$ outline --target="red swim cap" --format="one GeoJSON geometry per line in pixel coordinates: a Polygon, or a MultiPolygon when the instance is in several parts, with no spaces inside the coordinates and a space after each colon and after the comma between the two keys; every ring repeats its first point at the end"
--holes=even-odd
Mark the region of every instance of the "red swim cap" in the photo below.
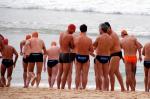
{"type": "Polygon", "coordinates": [[[8,45],[8,39],[6,37],[3,41],[4,45],[8,45]]]}
{"type": "Polygon", "coordinates": [[[31,35],[26,35],[26,40],[30,39],[31,37],[31,35]]]}
{"type": "Polygon", "coordinates": [[[69,30],[74,31],[76,30],[76,26],[74,24],[70,24],[69,26],[68,24],[68,30],[71,31],[69,30]]]}

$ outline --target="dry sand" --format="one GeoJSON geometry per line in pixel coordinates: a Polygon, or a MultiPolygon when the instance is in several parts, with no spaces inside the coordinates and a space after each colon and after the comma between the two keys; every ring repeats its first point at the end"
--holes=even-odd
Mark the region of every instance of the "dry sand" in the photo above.
{"type": "Polygon", "coordinates": [[[146,92],[139,92],[141,91],[135,92],[121,92],[117,91],[111,92],[105,92],[93,90],[62,90],[55,89],[41,88],[27,88],[29,89],[14,87],[10,87],[12,88],[0,88],[0,99],[150,99],[150,93],[146,92]]]}

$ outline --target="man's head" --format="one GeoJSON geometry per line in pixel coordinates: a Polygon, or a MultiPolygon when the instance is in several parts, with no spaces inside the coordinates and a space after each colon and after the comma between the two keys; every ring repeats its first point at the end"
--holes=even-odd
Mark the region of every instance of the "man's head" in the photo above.
{"type": "Polygon", "coordinates": [[[84,24],[83,23],[80,27],[80,31],[83,33],[87,32],[87,26],[84,24]]]}
{"type": "Polygon", "coordinates": [[[69,24],[71,25],[68,25],[68,30],[69,34],[73,34],[75,32],[76,28],[77,27],[73,24],[69,24]]]}
{"type": "Polygon", "coordinates": [[[8,39],[6,37],[3,41],[4,46],[5,45],[8,45],[8,39]]]}
{"type": "Polygon", "coordinates": [[[121,33],[121,37],[123,38],[127,35],[128,35],[127,31],[126,30],[122,30],[121,33]]]}
{"type": "Polygon", "coordinates": [[[111,26],[109,22],[104,22],[104,25],[105,23],[108,27],[107,33],[110,34],[112,33],[111,26]]]}
{"type": "Polygon", "coordinates": [[[26,40],[29,40],[31,37],[32,36],[28,34],[27,36],[26,34],[26,40]]]}
{"type": "Polygon", "coordinates": [[[38,32],[33,32],[32,35],[32,37],[38,38],[38,32]]]}
{"type": "Polygon", "coordinates": [[[107,33],[109,27],[104,23],[103,23],[99,25],[99,28],[100,34],[107,33]]]}
{"type": "Polygon", "coordinates": [[[52,41],[51,44],[51,46],[56,46],[58,44],[54,41],[52,41]]]}

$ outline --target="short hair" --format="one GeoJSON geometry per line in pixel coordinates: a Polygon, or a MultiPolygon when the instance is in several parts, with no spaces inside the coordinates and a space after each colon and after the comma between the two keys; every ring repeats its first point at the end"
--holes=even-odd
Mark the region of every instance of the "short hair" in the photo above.
{"type": "Polygon", "coordinates": [[[111,26],[109,22],[104,22],[104,24],[105,24],[109,27],[111,28],[111,26]]]}
{"type": "Polygon", "coordinates": [[[109,27],[104,23],[102,23],[101,25],[100,23],[99,29],[100,29],[105,33],[107,33],[107,31],[109,27]]]}
{"type": "Polygon", "coordinates": [[[84,24],[83,23],[80,27],[80,31],[82,32],[86,32],[87,30],[87,26],[84,24]]]}

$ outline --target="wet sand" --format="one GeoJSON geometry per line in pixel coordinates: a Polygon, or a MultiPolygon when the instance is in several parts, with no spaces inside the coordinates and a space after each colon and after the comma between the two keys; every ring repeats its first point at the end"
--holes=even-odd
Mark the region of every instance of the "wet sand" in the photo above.
{"type": "Polygon", "coordinates": [[[150,94],[146,92],[136,91],[138,92],[122,92],[118,91],[110,92],[91,90],[78,90],[78,91],[73,89],[71,90],[60,90],[56,89],[40,88],[27,88],[29,89],[16,87],[12,87],[10,88],[0,88],[0,99],[150,99],[150,94]]]}

